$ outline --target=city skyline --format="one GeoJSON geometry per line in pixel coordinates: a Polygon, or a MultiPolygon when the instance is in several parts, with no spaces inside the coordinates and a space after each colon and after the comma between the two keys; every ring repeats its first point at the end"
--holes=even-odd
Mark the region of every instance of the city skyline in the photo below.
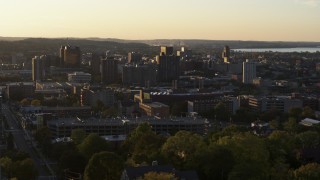
{"type": "Polygon", "coordinates": [[[7,37],[46,37],[50,38],[63,37],[72,37],[87,38],[91,37],[129,39],[199,39],[222,40],[248,40],[271,41],[320,41],[320,23],[319,19],[320,15],[320,0],[284,0],[280,1],[272,0],[267,1],[259,0],[228,0],[224,1],[212,0],[178,0],[173,2],[169,0],[155,1],[141,0],[137,1],[123,0],[114,1],[92,0],[72,0],[66,1],[58,0],[54,1],[46,0],[31,0],[27,1],[19,0],[13,0],[0,2],[0,16],[2,16],[0,36],[7,37]]]}

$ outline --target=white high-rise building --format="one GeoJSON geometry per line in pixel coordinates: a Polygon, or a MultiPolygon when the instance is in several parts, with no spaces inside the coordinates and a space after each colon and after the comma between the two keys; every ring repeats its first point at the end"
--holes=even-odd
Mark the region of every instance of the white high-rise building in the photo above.
{"type": "Polygon", "coordinates": [[[256,77],[256,63],[249,60],[246,60],[246,62],[243,62],[243,77],[242,82],[245,84],[251,84],[253,83],[253,79],[257,78],[256,77]]]}

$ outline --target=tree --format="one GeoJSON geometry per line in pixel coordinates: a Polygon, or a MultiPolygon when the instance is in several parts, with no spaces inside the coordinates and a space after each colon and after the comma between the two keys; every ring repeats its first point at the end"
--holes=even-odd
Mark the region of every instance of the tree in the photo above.
{"type": "Polygon", "coordinates": [[[9,178],[11,178],[13,174],[12,175],[13,171],[13,160],[12,162],[11,158],[7,157],[2,157],[0,160],[0,166],[2,170],[3,170],[5,175],[9,178]]]}
{"type": "Polygon", "coordinates": [[[96,179],[105,180],[116,180],[120,179],[123,168],[123,161],[120,156],[114,153],[110,152],[101,152],[92,156],[85,169],[84,176],[84,180],[98,180],[96,179]]]}
{"type": "Polygon", "coordinates": [[[82,129],[75,129],[73,130],[72,130],[71,134],[71,138],[73,142],[73,143],[77,145],[82,143],[86,137],[86,132],[82,129]]]}
{"type": "Polygon", "coordinates": [[[300,180],[316,180],[320,179],[320,165],[316,163],[311,163],[304,165],[292,172],[291,173],[291,179],[300,180]]]}
{"type": "Polygon", "coordinates": [[[72,172],[83,173],[87,163],[87,161],[85,157],[77,151],[74,150],[64,151],[59,160],[59,161],[58,165],[60,170],[62,171],[67,169],[71,171],[72,172]]]}
{"type": "Polygon", "coordinates": [[[209,147],[202,150],[198,150],[196,153],[196,158],[194,159],[193,166],[195,166],[191,168],[195,168],[200,176],[200,179],[222,179],[220,180],[228,179],[228,176],[232,169],[235,163],[235,159],[231,151],[225,147],[223,146],[218,145],[214,143],[211,143],[209,147]]]}
{"type": "Polygon", "coordinates": [[[31,105],[34,106],[41,106],[41,101],[37,99],[35,99],[31,101],[31,105]]]}
{"type": "Polygon", "coordinates": [[[301,133],[296,136],[296,139],[298,147],[303,148],[315,148],[320,146],[320,137],[319,133],[318,133],[314,131],[308,131],[301,133]]]}
{"type": "Polygon", "coordinates": [[[148,133],[141,136],[138,140],[135,145],[132,153],[132,157],[136,164],[137,163],[144,163],[151,164],[152,161],[161,159],[161,151],[160,151],[163,144],[165,142],[163,138],[157,135],[153,132],[152,133],[148,133]]]}
{"type": "Polygon", "coordinates": [[[235,164],[232,170],[229,175],[229,179],[268,179],[270,167],[269,162],[269,153],[266,146],[265,142],[261,139],[249,133],[239,133],[232,136],[226,136],[221,138],[216,142],[220,145],[223,145],[232,152],[235,158],[235,164]]]}
{"type": "Polygon", "coordinates": [[[56,160],[59,160],[64,153],[68,151],[72,151],[76,152],[77,150],[74,143],[68,142],[60,142],[52,144],[52,149],[50,155],[50,157],[56,160]]]}
{"type": "Polygon", "coordinates": [[[246,128],[241,126],[237,126],[237,125],[232,124],[226,127],[221,131],[218,132],[211,135],[211,140],[214,142],[221,138],[225,136],[232,136],[241,132],[246,132],[249,130],[246,128]]]}
{"type": "Polygon", "coordinates": [[[50,129],[47,127],[43,127],[39,129],[38,129],[34,135],[36,141],[38,141],[39,145],[46,154],[49,154],[51,149],[51,139],[52,135],[50,129]]]}
{"type": "Polygon", "coordinates": [[[146,123],[141,123],[136,129],[132,131],[124,143],[123,148],[126,152],[125,154],[129,154],[132,159],[135,165],[135,163],[145,163],[149,164],[153,161],[155,160],[159,160],[161,158],[160,154],[161,154],[160,150],[165,140],[162,136],[156,135],[152,130],[150,125],[146,123]]]}
{"type": "Polygon", "coordinates": [[[30,101],[26,98],[25,98],[21,100],[20,103],[23,107],[24,106],[30,105],[30,101]]]}
{"type": "Polygon", "coordinates": [[[202,137],[200,136],[187,131],[179,131],[176,135],[169,138],[167,140],[162,147],[161,151],[165,158],[170,162],[177,167],[182,168],[187,166],[193,159],[197,150],[205,147],[205,144],[202,137]]]}
{"type": "Polygon", "coordinates": [[[160,173],[154,172],[149,172],[145,174],[144,174],[143,178],[140,179],[143,180],[177,180],[177,179],[173,173],[169,173],[161,172],[160,173]]]}
{"type": "Polygon", "coordinates": [[[217,104],[214,108],[215,115],[217,120],[221,121],[225,121],[229,120],[230,116],[230,114],[225,104],[221,102],[217,104]]]}
{"type": "Polygon", "coordinates": [[[271,128],[277,130],[281,129],[281,124],[279,120],[279,118],[275,119],[274,119],[270,121],[269,120],[269,124],[271,128]]]}
{"type": "Polygon", "coordinates": [[[284,123],[284,129],[290,133],[293,134],[297,132],[298,130],[298,124],[296,119],[294,118],[289,118],[287,122],[284,123]]]}
{"type": "Polygon", "coordinates": [[[287,132],[285,131],[273,131],[268,137],[266,140],[268,150],[270,154],[271,172],[271,179],[286,179],[288,170],[289,170],[290,166],[294,166],[297,162],[298,161],[291,162],[296,159],[295,155],[293,150],[295,146],[294,141],[294,137],[287,132]]]}
{"type": "Polygon", "coordinates": [[[111,107],[107,109],[102,112],[102,116],[105,117],[114,117],[118,116],[118,110],[116,108],[112,107],[111,107]]]}
{"type": "Polygon", "coordinates": [[[85,159],[90,159],[93,154],[108,150],[109,146],[108,142],[96,134],[92,133],[87,136],[82,143],[78,145],[78,149],[80,153],[84,155],[87,158],[85,159]]]}
{"type": "Polygon", "coordinates": [[[302,112],[303,112],[302,108],[290,108],[288,113],[289,117],[292,117],[296,119],[300,119],[301,115],[302,117],[302,112]]]}
{"type": "Polygon", "coordinates": [[[37,175],[38,177],[38,172],[34,162],[32,159],[28,158],[26,159],[21,161],[15,162],[17,163],[16,168],[16,170],[14,172],[16,178],[19,179],[30,179],[28,180],[36,179],[37,175]]]}
{"type": "Polygon", "coordinates": [[[305,118],[315,118],[315,114],[314,110],[307,106],[303,108],[302,116],[305,118]]]}
{"type": "Polygon", "coordinates": [[[3,170],[8,178],[27,179],[33,180],[31,179],[36,179],[38,172],[32,159],[28,158],[25,159],[20,161],[13,161],[8,157],[4,157],[0,159],[0,165],[3,170]]]}

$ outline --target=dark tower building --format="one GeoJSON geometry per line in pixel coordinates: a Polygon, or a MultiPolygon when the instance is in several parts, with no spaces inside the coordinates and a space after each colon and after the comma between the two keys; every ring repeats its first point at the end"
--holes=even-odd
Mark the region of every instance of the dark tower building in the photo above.
{"type": "Polygon", "coordinates": [[[42,81],[44,79],[45,73],[45,56],[34,56],[36,57],[32,58],[32,80],[35,81],[42,81]]]}
{"type": "Polygon", "coordinates": [[[100,65],[101,59],[105,58],[104,57],[103,53],[95,52],[96,53],[92,53],[91,62],[90,61],[91,71],[93,75],[99,75],[100,73],[100,65]]]}
{"type": "Polygon", "coordinates": [[[80,66],[81,56],[81,52],[79,47],[73,46],[62,46],[60,49],[60,51],[61,65],[68,68],[73,68],[78,67],[80,66]]]}
{"type": "Polygon", "coordinates": [[[106,84],[115,83],[117,81],[118,77],[118,68],[117,70],[118,61],[116,60],[112,57],[108,57],[106,58],[101,60],[100,68],[101,76],[101,82],[106,84]]]}
{"type": "Polygon", "coordinates": [[[222,57],[225,63],[229,63],[230,57],[230,50],[229,46],[225,46],[222,53],[222,57]]]}
{"type": "Polygon", "coordinates": [[[177,56],[173,54],[173,47],[166,47],[162,46],[161,49],[160,55],[156,57],[157,62],[158,66],[158,81],[163,82],[170,82],[170,81],[178,79],[179,75],[179,70],[180,56],[177,56]]]}
{"type": "Polygon", "coordinates": [[[135,52],[129,52],[128,55],[128,63],[140,64],[139,63],[141,62],[142,58],[142,54],[135,52]]]}

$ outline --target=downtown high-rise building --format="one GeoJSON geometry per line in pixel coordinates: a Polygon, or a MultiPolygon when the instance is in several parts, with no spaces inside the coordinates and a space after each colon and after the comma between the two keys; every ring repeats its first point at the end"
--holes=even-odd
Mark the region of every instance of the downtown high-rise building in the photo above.
{"type": "Polygon", "coordinates": [[[142,54],[137,52],[129,52],[128,55],[128,63],[130,63],[139,64],[142,60],[142,54]]]}
{"type": "Polygon", "coordinates": [[[224,61],[224,63],[230,63],[230,50],[229,46],[225,46],[222,53],[222,57],[224,61]]]}
{"type": "Polygon", "coordinates": [[[81,52],[79,47],[73,46],[61,46],[60,51],[60,62],[61,66],[68,68],[75,68],[80,67],[81,59],[81,52]]]}
{"type": "Polygon", "coordinates": [[[173,80],[177,80],[179,76],[179,70],[180,56],[175,55],[173,52],[173,47],[169,47],[163,46],[160,49],[160,55],[157,56],[156,59],[158,66],[158,72],[157,77],[158,81],[163,82],[169,82],[173,80]]]}
{"type": "Polygon", "coordinates": [[[32,80],[35,81],[43,81],[43,80],[45,76],[45,56],[34,56],[36,57],[32,58],[32,80]]]}
{"type": "Polygon", "coordinates": [[[256,78],[256,63],[252,61],[248,60],[245,61],[247,62],[243,62],[243,73],[242,82],[245,84],[252,84],[254,79],[256,78]]]}
{"type": "Polygon", "coordinates": [[[106,58],[101,60],[100,66],[101,78],[101,83],[109,84],[117,82],[118,78],[118,60],[117,60],[112,57],[108,57],[106,58]]]}

